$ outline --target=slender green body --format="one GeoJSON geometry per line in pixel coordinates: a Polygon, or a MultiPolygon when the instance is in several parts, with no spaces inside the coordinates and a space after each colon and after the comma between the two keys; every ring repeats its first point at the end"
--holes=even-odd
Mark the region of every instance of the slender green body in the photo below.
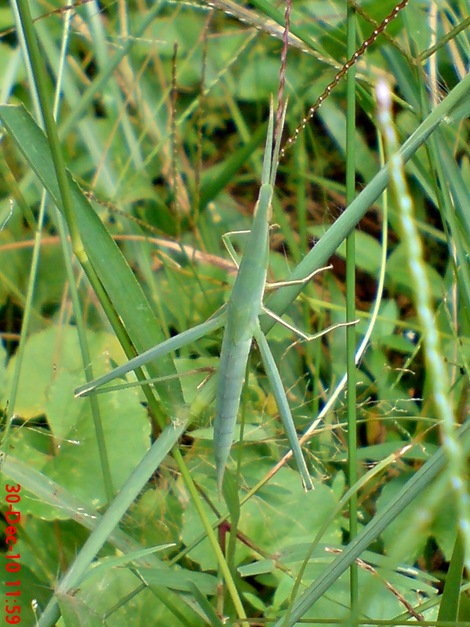
{"type": "Polygon", "coordinates": [[[214,444],[218,484],[221,489],[224,471],[229,455],[236,423],[249,353],[261,310],[266,279],[269,255],[269,225],[271,210],[272,186],[266,183],[261,186],[252,226],[233,289],[228,303],[226,324],[222,344],[218,377],[214,431],[214,444]]]}
{"type": "MultiPolygon", "coordinates": [[[[218,488],[221,493],[224,473],[233,439],[252,341],[255,337],[265,366],[267,376],[274,393],[282,422],[306,490],[312,489],[313,485],[300,446],[282,381],[266,339],[260,328],[259,317],[263,309],[263,298],[266,282],[269,257],[269,225],[271,218],[271,203],[280,148],[280,132],[273,148],[274,122],[273,110],[271,106],[264,157],[261,186],[251,229],[233,289],[227,305],[217,315],[200,325],[167,340],[101,377],[78,388],[75,393],[80,396],[90,394],[98,387],[156,358],[190,342],[225,324],[216,392],[216,413],[214,425],[214,445],[218,488]]],[[[279,129],[283,127],[285,112],[284,108],[279,129]]]]}

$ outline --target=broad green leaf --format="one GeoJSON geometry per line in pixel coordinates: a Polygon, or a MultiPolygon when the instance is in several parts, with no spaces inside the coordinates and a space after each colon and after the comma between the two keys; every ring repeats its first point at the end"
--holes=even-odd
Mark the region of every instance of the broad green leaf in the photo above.
{"type": "MultiPolygon", "coordinates": [[[[315,484],[315,489],[306,494],[301,485],[297,472],[289,468],[283,468],[275,476],[271,482],[241,508],[239,529],[266,552],[273,554],[282,550],[285,545],[291,543],[293,537],[297,543],[305,542],[320,529],[323,522],[337,502],[333,492],[326,486],[320,483],[315,484]]],[[[192,504],[188,506],[184,515],[183,528],[183,539],[187,545],[202,532],[202,528],[192,504]]],[[[257,462],[253,456],[248,461],[249,451],[244,456],[244,479],[250,484],[260,479],[268,468],[261,461],[257,462]]],[[[214,560],[205,541],[191,551],[190,557],[199,563],[204,570],[215,568],[214,560]]],[[[340,521],[330,526],[326,540],[337,544],[340,539],[340,521]]],[[[237,547],[237,560],[242,561],[253,553],[239,541],[237,547]]],[[[193,471],[199,483],[208,484],[202,465],[198,471],[193,471]]],[[[211,482],[214,483],[215,478],[212,472],[211,482]]]]}
{"type": "MultiPolygon", "coordinates": [[[[26,344],[16,406],[17,414],[24,420],[45,417],[50,428],[50,433],[43,426],[31,431],[28,426],[14,428],[12,442],[17,457],[29,462],[38,470],[57,481],[91,506],[95,507],[105,502],[104,486],[95,478],[100,476],[100,463],[94,426],[88,402],[80,403],[74,397],[73,391],[76,381],[82,378],[80,356],[76,327],[52,327],[30,337],[26,344]]],[[[114,485],[120,487],[148,449],[150,442],[150,427],[146,413],[140,402],[137,389],[131,389],[103,396],[99,399],[114,485]]],[[[103,359],[103,351],[111,346],[115,356],[123,355],[114,338],[106,334],[98,334],[96,342],[91,342],[96,363],[102,361],[104,370],[107,362],[103,359]]],[[[35,499],[25,499],[25,505],[32,514],[55,518],[56,512],[35,499]]],[[[14,356],[9,362],[8,375],[14,372],[15,360],[14,356]]]]}

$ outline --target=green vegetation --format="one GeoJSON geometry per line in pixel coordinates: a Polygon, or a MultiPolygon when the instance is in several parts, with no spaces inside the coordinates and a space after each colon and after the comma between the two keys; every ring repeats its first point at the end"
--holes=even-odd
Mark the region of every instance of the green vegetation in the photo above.
{"type": "MultiPolygon", "coordinates": [[[[0,12],[3,79],[0,238],[2,465],[2,533],[9,538],[7,486],[20,484],[17,573],[2,569],[2,582],[20,581],[19,607],[7,617],[27,625],[294,625],[301,619],[332,625],[469,625],[470,519],[468,467],[470,444],[468,413],[470,343],[469,74],[470,41],[464,1],[429,6],[411,2],[368,44],[350,73],[340,69],[396,4],[371,0],[354,8],[341,1],[295,1],[291,14],[287,61],[281,65],[285,6],[257,0],[243,6],[229,2],[153,2],[82,3],[74,9],[42,15],[52,7],[21,0],[0,12]],[[270,100],[284,80],[287,116],[272,204],[268,282],[296,282],[265,296],[267,308],[309,336],[336,327],[315,341],[305,341],[263,314],[250,357],[221,498],[218,488],[213,426],[224,313],[237,269],[223,245],[224,233],[250,229],[261,180],[270,100]],[[314,488],[306,493],[279,413],[286,397],[295,425],[314,488]],[[158,355],[133,372],[126,362],[159,344],[158,355]],[[271,350],[281,381],[262,364],[271,350]],[[107,384],[95,390],[92,380],[109,373],[107,384]],[[391,109],[387,88],[374,89],[384,78],[394,96],[391,109]],[[85,398],[74,396],[76,388],[93,392],[85,398]]],[[[232,237],[239,258],[244,255],[246,235],[232,237]]]]}

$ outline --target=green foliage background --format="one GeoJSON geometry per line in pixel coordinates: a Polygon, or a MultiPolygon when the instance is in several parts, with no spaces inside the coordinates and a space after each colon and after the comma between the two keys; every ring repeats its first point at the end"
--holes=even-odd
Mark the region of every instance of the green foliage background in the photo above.
{"type": "MultiPolygon", "coordinates": [[[[2,482],[22,484],[18,551],[21,555],[21,611],[24,624],[201,625],[241,619],[237,598],[249,619],[294,625],[297,597],[307,595],[298,616],[338,624],[404,624],[409,617],[469,624],[468,557],[457,535],[459,508],[449,481],[462,480],[468,493],[468,467],[458,478],[447,470],[432,393],[435,385],[423,355],[423,329],[415,307],[416,293],[399,224],[399,201],[394,197],[376,200],[356,229],[357,344],[373,322],[372,337],[357,372],[358,463],[358,525],[366,546],[354,557],[349,537],[346,394],[327,412],[304,448],[317,489],[306,496],[293,463],[270,473],[288,449],[274,399],[255,350],[243,401],[244,441],[233,448],[232,491],[218,501],[212,447],[213,394],[221,337],[220,330],[182,347],[173,356],[148,366],[150,376],[171,376],[149,391],[134,387],[99,395],[98,406],[73,396],[90,364],[96,377],[155,344],[203,322],[227,301],[235,270],[222,244],[222,233],[249,228],[259,183],[270,95],[278,93],[282,27],[273,20],[275,6],[260,1],[229,7],[236,15],[202,2],[123,2],[79,5],[76,10],[42,16],[51,7],[31,2],[50,101],[58,88],[61,98],[57,121],[62,155],[72,176],[73,217],[64,209],[46,140],[24,110],[1,107],[3,128],[0,221],[0,400],[4,428],[2,482]],[[231,590],[208,529],[227,516],[238,537],[220,525],[218,540],[227,542],[225,560],[236,590],[231,590]],[[360,554],[356,617],[351,614],[348,566],[360,554]],[[417,496],[398,518],[386,522],[387,508],[413,488],[417,496]],[[73,257],[59,214],[78,229],[84,247],[73,257]],[[160,460],[138,473],[152,450],[160,460]],[[84,353],[80,324],[85,328],[89,356],[84,353]],[[118,495],[130,502],[117,514],[118,495]],[[109,478],[103,468],[103,447],[108,458],[109,478]],[[90,549],[90,531],[100,537],[90,549]],[[91,205],[80,190],[93,193],[91,205]]],[[[463,1],[433,5],[411,2],[359,62],[356,78],[357,119],[356,136],[357,191],[370,188],[381,163],[373,86],[384,75],[395,92],[394,120],[401,145],[428,118],[440,100],[447,119],[409,161],[406,171],[432,292],[434,319],[449,380],[448,400],[457,426],[468,421],[469,302],[468,86],[458,106],[445,110],[445,93],[464,85],[469,60],[468,5],[463,1]]],[[[345,210],[345,85],[342,80],[281,161],[276,185],[269,280],[283,280],[345,210]]],[[[304,0],[294,3],[291,32],[305,41],[289,48],[286,74],[287,136],[292,132],[346,59],[346,3],[304,0]]],[[[291,333],[278,325],[268,334],[300,434],[312,425],[346,371],[347,351],[343,328],[314,343],[296,343],[291,333]]],[[[322,274],[287,311],[287,320],[310,333],[345,319],[345,242],[332,256],[333,270],[322,274]]],[[[12,7],[0,10],[3,102],[22,105],[40,121],[38,100],[21,53],[12,7]]],[[[379,23],[394,7],[394,2],[361,2],[365,15],[379,23]]],[[[359,46],[375,26],[357,11],[357,41],[359,46]]],[[[468,459],[468,435],[460,441],[468,459]]]]}

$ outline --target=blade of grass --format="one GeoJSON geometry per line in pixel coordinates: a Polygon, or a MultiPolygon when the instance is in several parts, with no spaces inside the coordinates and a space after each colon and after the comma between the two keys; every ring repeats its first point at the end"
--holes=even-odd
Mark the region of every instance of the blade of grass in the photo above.
{"type": "Polygon", "coordinates": [[[233,180],[233,176],[248,159],[258,146],[265,140],[267,124],[261,124],[254,134],[251,136],[250,140],[235,153],[225,160],[222,167],[216,167],[212,168],[202,176],[200,197],[200,208],[204,207],[220,193],[226,186],[229,181],[233,180]]]}
{"type": "Polygon", "coordinates": [[[457,621],[459,614],[460,590],[464,568],[465,556],[465,549],[462,534],[458,532],[456,538],[448,572],[446,575],[444,588],[439,609],[438,618],[439,621],[457,621]]]}
{"type": "Polygon", "coordinates": [[[149,27],[164,4],[162,0],[158,0],[151,5],[145,17],[139,25],[134,34],[122,43],[115,51],[110,61],[102,70],[85,91],[80,99],[75,105],[66,121],[61,125],[60,130],[62,136],[66,136],[69,131],[74,128],[77,123],[85,114],[88,108],[92,105],[96,95],[102,91],[123,59],[128,55],[130,50],[144,33],[149,27]]]}
{"type": "Polygon", "coordinates": [[[208,601],[205,595],[202,594],[194,583],[190,583],[193,595],[210,621],[210,625],[214,627],[223,627],[224,623],[221,621],[213,607],[208,601]]]}
{"type": "MultiPolygon", "coordinates": [[[[110,299],[114,310],[118,312],[127,333],[136,351],[141,352],[164,340],[152,310],[141,288],[118,247],[110,236],[105,227],[70,175],[68,174],[75,217],[84,242],[85,252],[100,278],[98,284],[98,291],[102,285],[110,299]]],[[[44,135],[23,107],[0,106],[0,115],[9,133],[28,162],[59,208],[62,208],[58,187],[48,145],[44,135]]],[[[157,388],[159,395],[171,407],[174,402],[184,404],[179,385],[167,387],[168,383],[157,388]]],[[[154,364],[149,365],[149,370],[152,377],[157,377],[161,374],[176,373],[171,359],[159,361],[159,368],[154,364]]],[[[130,358],[135,355],[128,342],[123,339],[124,346],[128,349],[130,358]]],[[[111,320],[117,316],[111,312],[111,320]]],[[[122,327],[120,322],[117,331],[122,327]]]]}
{"type": "Polygon", "coordinates": [[[406,248],[409,271],[416,287],[414,297],[417,314],[422,326],[422,331],[427,368],[432,382],[434,404],[437,416],[442,426],[443,448],[448,458],[451,477],[450,485],[459,514],[458,527],[462,535],[467,556],[465,563],[468,569],[470,565],[470,498],[466,487],[467,465],[461,446],[455,435],[455,423],[453,403],[449,393],[450,385],[440,346],[441,342],[434,318],[430,283],[424,261],[422,244],[414,220],[414,208],[404,174],[404,165],[401,156],[396,152],[397,144],[396,134],[391,115],[391,101],[390,90],[387,84],[379,83],[377,90],[377,97],[379,104],[379,120],[382,126],[392,168],[391,172],[393,187],[398,203],[402,236],[406,248]]]}
{"type": "MultiPolygon", "coordinates": [[[[84,236],[75,200],[82,198],[66,169],[59,140],[58,133],[49,102],[46,75],[35,34],[28,3],[23,0],[18,0],[17,5],[28,48],[28,56],[31,61],[33,73],[47,134],[47,140],[34,124],[28,124],[29,135],[36,133],[36,148],[41,156],[39,163],[46,166],[48,186],[44,184],[54,199],[56,206],[62,209],[70,234],[73,250],[83,267],[124,348],[128,354],[133,354],[128,338],[129,331],[132,327],[133,312],[129,311],[128,324],[124,324],[123,315],[127,302],[122,301],[118,307],[112,296],[120,298],[123,284],[131,288],[138,300],[128,299],[127,303],[131,303],[137,309],[137,303],[141,303],[147,313],[146,318],[152,320],[152,313],[142,292],[138,293],[138,285],[120,254],[114,255],[116,263],[121,266],[121,270],[127,268],[127,283],[114,285],[115,289],[114,294],[110,295],[110,284],[103,283],[104,271],[106,263],[93,264],[91,257],[97,232],[103,235],[102,243],[108,243],[108,251],[116,253],[118,249],[109,246],[110,239],[100,221],[96,220],[88,234],[90,238],[84,236]],[[50,186],[55,187],[52,193],[50,186]],[[37,146],[42,142],[41,149],[37,146]]],[[[152,394],[146,390],[149,401],[162,427],[165,421],[160,414],[158,406],[152,394]]],[[[176,381],[171,384],[176,394],[176,398],[181,397],[181,391],[176,381]]],[[[175,372],[172,360],[168,357],[166,361],[170,371],[175,372]]],[[[23,152],[34,154],[29,144],[23,146],[23,152]]],[[[95,258],[105,251],[100,247],[96,250],[95,258]]],[[[90,378],[90,363],[84,372],[90,378]]],[[[135,329],[137,338],[141,333],[140,329],[135,329]]],[[[86,203],[89,217],[91,207],[86,203]]],[[[116,279],[123,278],[118,273],[116,279]]]]}
{"type": "MultiPolygon", "coordinates": [[[[348,485],[352,486],[357,483],[358,473],[357,448],[357,431],[356,386],[357,382],[355,357],[356,347],[356,330],[353,325],[346,329],[347,377],[347,414],[348,418],[347,451],[348,485]]],[[[346,127],[346,201],[349,206],[355,197],[356,181],[355,139],[356,125],[356,105],[355,100],[356,80],[356,65],[349,69],[346,79],[347,98],[346,127]]],[[[348,236],[346,242],[346,320],[352,323],[356,318],[355,303],[356,299],[355,246],[355,235],[354,230],[348,236]]],[[[350,605],[351,617],[353,621],[357,620],[358,614],[359,585],[358,578],[358,564],[354,561],[350,567],[350,605]]],[[[347,57],[351,58],[355,51],[356,43],[355,11],[351,4],[346,3],[347,13],[347,57]]],[[[351,495],[349,503],[349,541],[356,537],[358,530],[358,506],[357,491],[351,495]]]]}
{"type": "MultiPolygon", "coordinates": [[[[390,164],[386,164],[366,187],[320,239],[315,246],[288,277],[287,281],[298,280],[304,278],[314,271],[325,265],[330,257],[384,190],[390,179],[390,164]]],[[[468,94],[470,90],[470,74],[468,74],[436,107],[420,125],[400,149],[399,153],[405,162],[409,160],[419,148],[452,111],[468,94]]],[[[268,299],[266,307],[281,316],[302,290],[302,286],[294,285],[279,291],[268,299]]],[[[275,323],[265,316],[261,321],[262,330],[266,334],[275,323]]]]}
{"type": "MultiPolygon", "coordinates": [[[[126,316],[126,322],[133,326],[138,344],[142,343],[141,333],[148,333],[148,328],[135,327],[136,319],[147,313],[152,313],[140,288],[120,252],[89,204],[69,175],[68,175],[78,223],[86,246],[86,251],[92,262],[100,268],[100,277],[117,301],[116,305],[119,312],[126,316]],[[136,290],[135,299],[131,297],[121,301],[122,293],[127,289],[136,290]],[[130,288],[119,273],[118,268],[129,276],[130,288]],[[143,303],[141,307],[136,306],[139,302],[143,303]],[[114,271],[110,270],[115,262],[114,271]],[[91,246],[93,241],[97,246],[91,246]]],[[[22,107],[3,107],[0,115],[25,156],[30,161],[33,168],[60,207],[57,184],[52,168],[52,164],[45,158],[49,153],[45,138],[32,119],[22,107]],[[40,150],[31,151],[32,144],[40,150]]],[[[232,578],[203,509],[189,473],[187,472],[180,452],[176,448],[173,453],[193,497],[214,550],[224,573],[231,596],[240,618],[244,618],[244,611],[232,578]]],[[[157,328],[153,315],[148,323],[157,328]]],[[[176,398],[167,393],[167,399],[174,403],[176,398]]],[[[148,367],[149,371],[157,369],[151,362],[148,367]]],[[[218,327],[221,319],[210,321],[218,327]]],[[[166,379],[166,386],[174,380],[166,379]]],[[[159,391],[163,388],[160,382],[159,391]]],[[[180,406],[184,407],[183,399],[180,406]]]]}
{"type": "MultiPolygon", "coordinates": [[[[33,33],[31,15],[20,4],[14,5],[17,10],[18,30],[22,35],[21,39],[29,76],[32,83],[32,93],[38,96],[37,107],[43,120],[47,123],[49,138],[52,142],[51,129],[55,127],[54,119],[58,116],[63,72],[59,71],[59,80],[55,90],[54,111],[48,106],[49,98],[36,40],[33,33]]],[[[10,399],[10,412],[14,411],[17,390],[22,362],[21,356],[23,351],[25,339],[29,329],[30,308],[34,291],[35,277],[39,255],[40,235],[44,218],[47,195],[44,191],[41,206],[40,216],[31,266],[31,276],[26,303],[21,335],[22,341],[20,345],[19,358],[16,363],[10,399]]],[[[69,247],[67,243],[62,217],[58,214],[59,230],[63,247],[63,255],[76,317],[78,334],[85,371],[93,378],[93,374],[90,363],[90,357],[73,270],[71,264],[69,247]]],[[[99,453],[103,482],[108,501],[112,498],[114,491],[110,467],[99,406],[95,399],[90,402],[99,453]]],[[[63,61],[66,55],[69,30],[65,29],[62,41],[60,67],[63,71],[63,61]]],[[[52,153],[56,172],[64,166],[63,159],[61,165],[58,157],[60,150],[52,153]]],[[[8,415],[6,432],[3,446],[8,447],[8,431],[11,423],[8,415]]],[[[66,193],[66,188],[62,185],[61,194],[66,193]]],[[[70,25],[68,18],[65,23],[70,25]]],[[[60,176],[58,178],[60,187],[60,176]]]]}
{"type": "Polygon", "coordinates": [[[470,319],[468,315],[470,311],[470,268],[467,262],[470,251],[470,234],[469,230],[470,218],[468,207],[468,192],[465,188],[462,173],[450,154],[447,144],[440,133],[435,137],[433,137],[429,148],[431,161],[437,174],[436,187],[436,193],[441,200],[439,204],[442,209],[442,221],[447,234],[447,240],[450,251],[455,248],[455,275],[460,277],[456,283],[466,304],[464,310],[467,314],[467,319],[470,319]]]}
{"type": "MultiPolygon", "coordinates": [[[[441,449],[435,453],[405,485],[388,504],[386,508],[370,522],[344,550],[340,556],[326,567],[322,574],[304,593],[295,604],[290,614],[288,622],[285,622],[283,618],[276,622],[274,627],[291,627],[295,625],[321,596],[326,593],[336,580],[347,570],[350,565],[389,525],[399,514],[430,486],[431,482],[444,470],[447,464],[446,453],[441,449]]],[[[470,447],[470,422],[468,422],[458,430],[457,436],[467,454],[470,447]]]]}
{"type": "Polygon", "coordinates": [[[174,424],[168,426],[162,433],[143,458],[131,476],[107,510],[81,549],[70,568],[61,579],[56,587],[54,596],[45,609],[38,622],[39,627],[52,626],[59,618],[57,595],[66,594],[77,587],[97,554],[145,485],[149,478],[160,465],[186,428],[186,422],[182,421],[178,426],[174,424]]]}

